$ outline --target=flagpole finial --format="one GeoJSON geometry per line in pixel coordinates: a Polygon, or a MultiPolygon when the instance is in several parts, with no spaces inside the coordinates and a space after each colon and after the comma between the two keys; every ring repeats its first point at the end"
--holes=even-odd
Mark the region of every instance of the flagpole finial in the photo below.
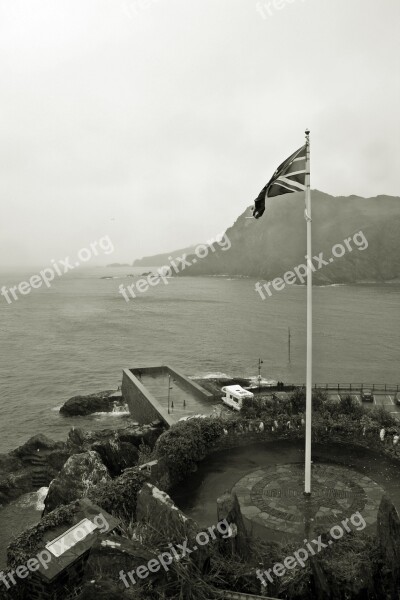
{"type": "Polygon", "coordinates": [[[305,131],[306,136],[308,137],[310,134],[310,130],[307,128],[305,131]]]}

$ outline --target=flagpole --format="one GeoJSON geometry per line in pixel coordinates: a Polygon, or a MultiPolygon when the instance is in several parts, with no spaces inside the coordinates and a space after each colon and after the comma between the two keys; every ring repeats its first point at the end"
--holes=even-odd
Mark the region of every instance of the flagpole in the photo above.
{"type": "Polygon", "coordinates": [[[312,420],[312,271],[310,267],[312,256],[312,235],[310,173],[310,131],[307,129],[305,133],[306,137],[306,163],[305,186],[305,201],[306,207],[305,216],[307,223],[307,261],[308,265],[307,274],[307,355],[306,359],[307,363],[306,372],[306,421],[305,444],[305,495],[311,495],[311,442],[312,420]]]}

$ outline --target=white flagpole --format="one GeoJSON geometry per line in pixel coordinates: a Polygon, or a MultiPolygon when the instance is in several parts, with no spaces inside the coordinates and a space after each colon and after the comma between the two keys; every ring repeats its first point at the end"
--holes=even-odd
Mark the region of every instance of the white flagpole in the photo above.
{"type": "Polygon", "coordinates": [[[307,128],[306,133],[306,152],[305,201],[306,207],[305,216],[307,223],[307,261],[308,265],[307,274],[307,351],[306,390],[306,421],[305,444],[305,495],[311,495],[311,442],[312,420],[312,271],[310,267],[312,256],[312,236],[310,175],[310,140],[309,136],[310,132],[307,128]]]}

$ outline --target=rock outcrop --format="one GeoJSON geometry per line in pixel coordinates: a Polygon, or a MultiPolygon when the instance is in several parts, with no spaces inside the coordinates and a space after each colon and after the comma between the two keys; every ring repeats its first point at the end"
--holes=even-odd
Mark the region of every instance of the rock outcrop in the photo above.
{"type": "Polygon", "coordinates": [[[34,490],[32,478],[32,472],[30,468],[20,465],[8,472],[9,465],[7,464],[6,469],[3,469],[2,462],[2,458],[0,458],[0,506],[4,505],[24,494],[34,490]]]}
{"type": "MultiPolygon", "coordinates": [[[[66,442],[55,441],[42,434],[35,435],[21,446],[7,454],[0,455],[0,506],[6,504],[22,495],[36,490],[42,487],[48,487],[52,481],[57,478],[66,461],[74,454],[80,454],[90,451],[96,451],[101,462],[105,465],[113,477],[120,475],[124,469],[134,467],[138,461],[138,448],[142,443],[152,448],[164,429],[163,423],[158,422],[148,425],[131,425],[118,429],[109,429],[93,432],[75,428],[71,429],[66,442]]],[[[54,493],[57,484],[53,484],[54,493]]]]}
{"type": "Polygon", "coordinates": [[[34,454],[41,451],[52,451],[56,449],[65,449],[65,442],[57,442],[46,436],[42,434],[39,434],[32,437],[25,443],[10,453],[12,455],[22,459],[28,455],[34,454]]]}
{"type": "Polygon", "coordinates": [[[111,440],[123,443],[128,443],[138,448],[143,443],[151,448],[153,448],[157,439],[164,430],[164,426],[160,423],[145,425],[131,425],[117,429],[105,429],[97,431],[85,431],[79,428],[72,428],[68,434],[67,445],[70,452],[81,452],[92,448],[94,444],[100,443],[104,443],[111,440]]]}
{"type": "Polygon", "coordinates": [[[201,545],[199,541],[195,542],[196,536],[201,533],[201,529],[195,521],[184,514],[174,503],[168,494],[149,483],[145,483],[138,494],[137,501],[136,519],[138,523],[148,524],[157,531],[162,531],[165,536],[165,540],[172,543],[176,542],[180,543],[182,539],[187,539],[189,548],[196,546],[196,550],[190,555],[194,565],[199,569],[200,573],[204,572],[208,569],[210,561],[210,554],[207,545],[201,545]]]}
{"type": "Polygon", "coordinates": [[[92,445],[92,450],[99,454],[104,464],[113,478],[121,474],[123,470],[137,465],[139,453],[137,448],[133,444],[126,442],[122,442],[117,439],[110,439],[105,441],[97,442],[92,445]]]}
{"type": "Polygon", "coordinates": [[[236,494],[225,492],[222,496],[217,499],[217,505],[218,523],[225,520],[229,525],[231,535],[227,538],[220,537],[220,548],[222,552],[230,554],[234,556],[236,554],[243,558],[249,557],[249,548],[248,537],[240,507],[236,494]]]}
{"type": "Polygon", "coordinates": [[[32,437],[24,444],[6,455],[0,455],[0,505],[5,504],[23,494],[28,493],[42,487],[47,487],[52,479],[58,474],[71,453],[64,442],[57,442],[41,434],[32,437]]]}
{"type": "Polygon", "coordinates": [[[81,429],[73,428],[69,432],[67,444],[70,453],[80,453],[88,451],[94,451],[98,453],[109,471],[112,477],[119,476],[125,469],[133,467],[138,464],[139,451],[139,447],[143,444],[152,448],[164,429],[162,424],[156,423],[153,425],[131,425],[127,427],[119,429],[108,429],[92,432],[86,432],[81,429]]]}
{"type": "Polygon", "coordinates": [[[193,526],[195,522],[187,517],[175,504],[169,495],[165,492],[160,490],[150,483],[146,483],[138,494],[136,516],[137,522],[150,522],[154,524],[166,520],[170,524],[178,526],[182,524],[193,526]]]}
{"type": "Polygon", "coordinates": [[[112,412],[116,406],[124,406],[124,402],[122,396],[113,390],[104,391],[88,395],[81,395],[75,396],[66,401],[60,409],[60,414],[67,416],[84,416],[99,412],[112,412]]]}
{"type": "Polygon", "coordinates": [[[61,505],[68,504],[87,495],[90,489],[100,483],[104,483],[111,480],[110,476],[98,453],[93,451],[89,451],[84,453],[72,455],[66,462],[58,476],[51,482],[45,502],[44,516],[61,505]]]}
{"type": "Polygon", "coordinates": [[[383,496],[380,505],[377,518],[377,533],[379,542],[384,558],[385,565],[389,572],[392,573],[393,591],[394,594],[400,585],[400,520],[396,509],[389,497],[383,496]]]}
{"type": "MultiPolygon", "coordinates": [[[[147,565],[149,561],[157,558],[157,553],[155,549],[151,550],[143,545],[137,540],[130,540],[124,537],[109,535],[95,543],[91,550],[90,556],[85,569],[85,577],[88,582],[96,578],[98,572],[102,572],[102,577],[111,579],[118,581],[121,569],[126,573],[132,572],[142,565],[147,565]]],[[[153,581],[153,583],[165,577],[165,571],[161,570],[156,573],[150,573],[148,579],[153,581]]],[[[122,581],[119,581],[117,589],[121,591],[126,589],[122,581]]],[[[129,585],[134,585],[128,576],[127,581],[129,585]]]]}

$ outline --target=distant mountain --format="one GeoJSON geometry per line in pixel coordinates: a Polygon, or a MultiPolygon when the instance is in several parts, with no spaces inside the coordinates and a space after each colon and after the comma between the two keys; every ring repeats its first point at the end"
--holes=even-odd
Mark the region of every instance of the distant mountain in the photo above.
{"type": "MultiPolygon", "coordinates": [[[[332,256],[332,247],[339,243],[345,247],[344,240],[350,237],[351,253],[347,248],[342,258],[337,258],[314,273],[313,280],[316,284],[365,282],[380,282],[400,279],[400,198],[387,196],[364,198],[356,196],[336,197],[314,190],[312,194],[313,256],[323,252],[326,261],[332,256]],[[361,230],[368,243],[368,248],[360,250],[352,237],[361,230]]],[[[282,276],[299,264],[305,262],[306,244],[306,224],[304,218],[304,193],[297,193],[269,199],[266,212],[259,220],[245,219],[252,214],[248,208],[226,232],[232,247],[224,251],[216,246],[217,251],[202,259],[197,258],[197,263],[181,272],[183,276],[208,275],[246,276],[269,280],[282,276]]],[[[356,237],[361,249],[364,245],[362,234],[356,237]]],[[[341,253],[338,247],[335,252],[341,253]]]]}
{"type": "Polygon", "coordinates": [[[150,256],[141,258],[134,261],[132,266],[137,267],[150,267],[167,265],[170,261],[170,257],[174,258],[182,256],[184,254],[192,254],[197,246],[194,245],[189,247],[180,249],[167,253],[150,256]]]}

